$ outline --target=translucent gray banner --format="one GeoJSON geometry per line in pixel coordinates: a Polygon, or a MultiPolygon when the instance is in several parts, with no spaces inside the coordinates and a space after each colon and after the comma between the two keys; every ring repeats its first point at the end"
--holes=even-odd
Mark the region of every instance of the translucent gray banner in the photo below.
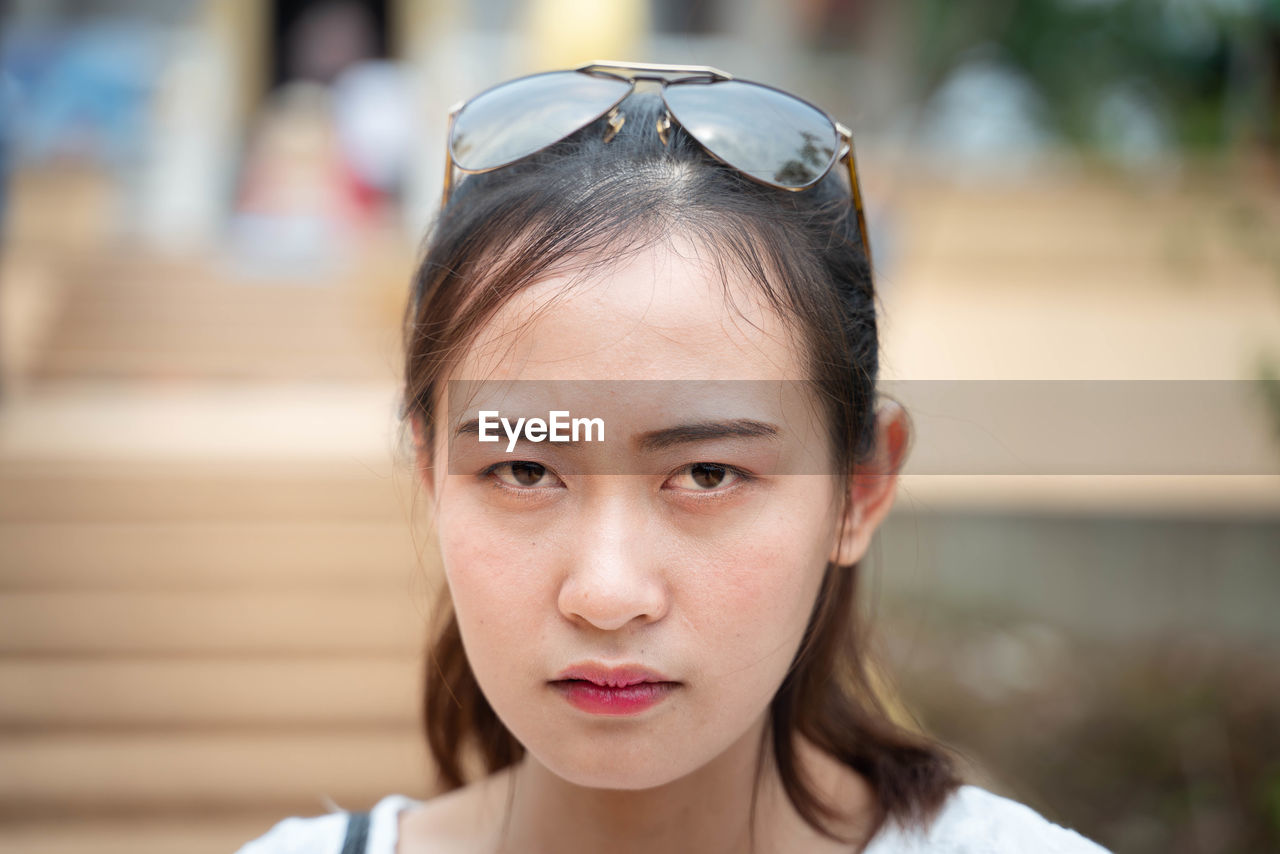
{"type": "MultiPolygon", "coordinates": [[[[903,405],[912,422],[913,438],[904,473],[963,475],[1257,475],[1280,474],[1280,382],[1273,380],[914,380],[882,382],[877,406],[890,399],[903,405]]],[[[653,474],[696,461],[759,468],[761,474],[830,474],[828,415],[815,386],[809,382],[747,381],[486,380],[450,382],[447,408],[450,474],[471,473],[503,461],[534,461],[561,474],[653,474]]]]}

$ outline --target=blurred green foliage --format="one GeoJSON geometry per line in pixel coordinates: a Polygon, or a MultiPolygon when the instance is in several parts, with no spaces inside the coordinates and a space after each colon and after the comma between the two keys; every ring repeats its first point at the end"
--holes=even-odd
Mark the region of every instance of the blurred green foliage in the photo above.
{"type": "Polygon", "coordinates": [[[926,95],[967,57],[986,50],[1021,71],[1044,98],[1057,134],[1086,148],[1099,143],[1096,116],[1101,99],[1122,87],[1147,100],[1169,124],[1175,146],[1194,152],[1213,152],[1243,138],[1275,143],[1280,127],[1277,106],[1277,55],[1280,51],[1280,0],[975,0],[960,4],[947,0],[911,0],[917,66],[926,95]]]}

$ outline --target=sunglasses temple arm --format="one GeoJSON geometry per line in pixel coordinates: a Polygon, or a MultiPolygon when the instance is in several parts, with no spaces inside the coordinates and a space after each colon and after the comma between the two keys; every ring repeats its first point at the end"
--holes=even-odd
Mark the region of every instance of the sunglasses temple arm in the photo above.
{"type": "Polygon", "coordinates": [[[440,206],[442,210],[446,206],[451,193],[452,171],[452,160],[447,150],[445,153],[445,167],[441,200],[440,206]]]}
{"type": "Polygon", "coordinates": [[[848,172],[852,198],[855,210],[858,227],[864,251],[869,267],[873,267],[870,241],[859,182],[857,175],[852,138],[851,134],[845,133],[843,138],[847,148],[845,156],[848,172]]]}
{"type": "Polygon", "coordinates": [[[444,156],[444,170],[441,200],[441,210],[446,206],[451,194],[453,174],[453,164],[451,152],[451,142],[454,123],[461,106],[457,104],[449,113],[444,156]]]}

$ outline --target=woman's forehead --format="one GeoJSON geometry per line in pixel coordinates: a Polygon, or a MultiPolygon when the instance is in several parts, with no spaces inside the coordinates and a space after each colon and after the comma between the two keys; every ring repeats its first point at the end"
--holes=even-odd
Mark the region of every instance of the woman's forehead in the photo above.
{"type": "Polygon", "coordinates": [[[585,264],[579,272],[568,271],[549,276],[513,296],[482,327],[455,365],[451,379],[560,380],[799,380],[805,377],[803,347],[787,324],[765,300],[759,284],[727,265],[719,265],[693,242],[661,243],[599,263],[585,264]]]}

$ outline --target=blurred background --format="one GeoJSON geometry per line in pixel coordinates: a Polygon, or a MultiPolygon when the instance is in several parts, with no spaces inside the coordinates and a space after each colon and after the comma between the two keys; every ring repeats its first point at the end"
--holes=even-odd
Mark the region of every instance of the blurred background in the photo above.
{"type": "MultiPolygon", "coordinates": [[[[517,74],[605,58],[708,64],[805,95],[854,129],[879,271],[887,380],[1248,382],[1265,392],[1280,378],[1280,4],[1273,0],[531,0],[31,0],[1,4],[0,83],[0,852],[228,852],[288,815],[367,807],[388,792],[432,793],[417,723],[420,654],[436,571],[395,425],[400,319],[414,258],[440,192],[446,112],[455,101],[517,74]]],[[[920,724],[961,750],[975,779],[1120,852],[1261,852],[1280,847],[1280,396],[1250,410],[1263,448],[1243,470],[909,474],[876,546],[868,594],[883,656],[920,724]]],[[[1222,447],[1213,411],[1192,397],[1177,418],[1201,418],[1197,453],[1222,447]]],[[[1106,429],[1107,410],[1086,417],[1106,429]]]]}

